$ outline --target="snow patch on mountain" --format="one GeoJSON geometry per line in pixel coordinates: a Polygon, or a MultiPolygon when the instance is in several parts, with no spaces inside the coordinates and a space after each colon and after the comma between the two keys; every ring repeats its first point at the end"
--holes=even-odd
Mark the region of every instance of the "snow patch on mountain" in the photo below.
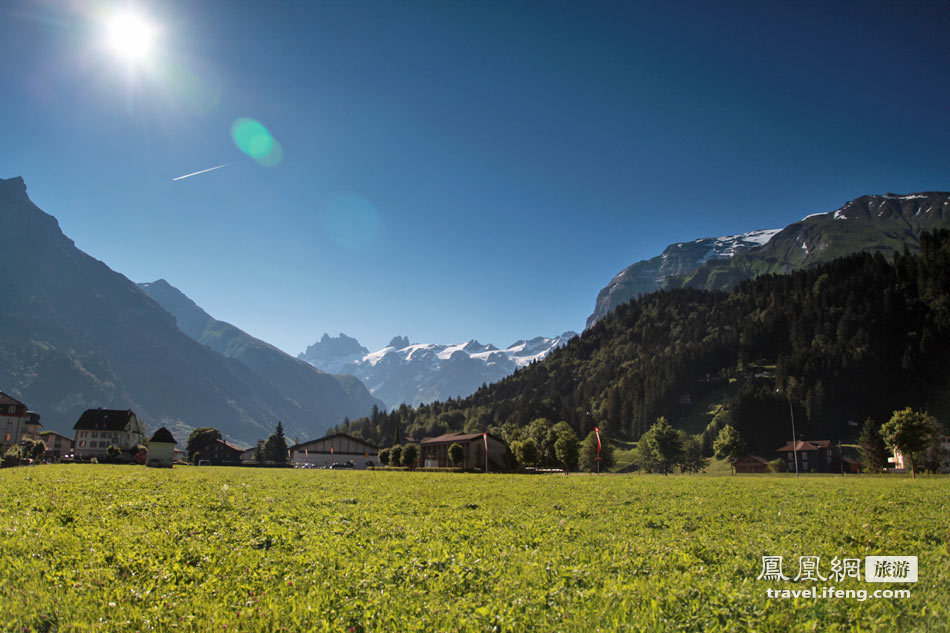
{"type": "Polygon", "coordinates": [[[522,367],[544,358],[555,349],[567,343],[576,333],[566,332],[557,337],[538,337],[528,340],[520,340],[503,349],[473,339],[466,342],[453,344],[408,344],[408,339],[397,337],[386,348],[362,354],[343,353],[336,358],[326,352],[330,349],[339,349],[343,352],[351,352],[355,340],[340,334],[349,343],[345,346],[335,344],[335,339],[325,336],[318,346],[319,354],[312,354],[313,346],[298,357],[325,371],[338,374],[350,374],[360,379],[375,397],[380,398],[389,407],[396,407],[403,403],[417,405],[437,400],[470,395],[482,385],[498,381],[522,367]]]}

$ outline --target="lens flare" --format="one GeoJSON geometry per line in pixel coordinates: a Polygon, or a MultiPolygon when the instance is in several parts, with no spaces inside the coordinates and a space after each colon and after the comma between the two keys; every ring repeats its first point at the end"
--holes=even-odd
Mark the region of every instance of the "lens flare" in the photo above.
{"type": "Polygon", "coordinates": [[[264,166],[271,167],[275,166],[281,162],[283,155],[283,151],[280,145],[263,124],[254,119],[245,117],[235,120],[231,127],[231,136],[236,146],[243,152],[264,166]]]}
{"type": "Polygon", "coordinates": [[[359,251],[366,250],[374,244],[379,236],[381,226],[380,217],[373,205],[364,197],[354,194],[342,194],[333,197],[326,206],[322,215],[323,225],[330,239],[339,246],[351,251],[359,251]]]}

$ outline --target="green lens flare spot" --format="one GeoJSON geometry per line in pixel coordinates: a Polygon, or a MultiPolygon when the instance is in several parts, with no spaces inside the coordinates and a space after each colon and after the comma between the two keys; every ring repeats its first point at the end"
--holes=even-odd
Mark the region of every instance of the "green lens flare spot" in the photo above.
{"type": "Polygon", "coordinates": [[[231,136],[236,146],[243,152],[265,166],[273,166],[279,163],[283,153],[280,146],[264,125],[254,119],[245,117],[235,120],[231,127],[231,136]]]}

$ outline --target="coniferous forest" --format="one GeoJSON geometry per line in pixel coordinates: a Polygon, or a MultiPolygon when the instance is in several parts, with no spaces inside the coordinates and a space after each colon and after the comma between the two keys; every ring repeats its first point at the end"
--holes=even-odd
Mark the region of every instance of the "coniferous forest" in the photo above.
{"type": "Polygon", "coordinates": [[[742,283],[729,293],[684,289],[658,291],[623,305],[562,348],[494,385],[484,386],[468,398],[375,412],[368,418],[345,422],[340,428],[385,446],[407,437],[419,438],[450,432],[523,427],[536,418],[567,422],[582,438],[595,426],[616,439],[636,440],[661,416],[694,433],[700,433],[708,449],[719,428],[730,422],[739,431],[751,451],[771,452],[788,439],[790,414],[794,413],[799,437],[843,440],[857,437],[861,423],[868,418],[884,421],[897,409],[910,406],[940,415],[950,402],[947,385],[950,362],[950,230],[922,234],[920,254],[905,252],[888,259],[879,254],[854,254],[815,268],[786,275],[765,275],[742,283]]]}

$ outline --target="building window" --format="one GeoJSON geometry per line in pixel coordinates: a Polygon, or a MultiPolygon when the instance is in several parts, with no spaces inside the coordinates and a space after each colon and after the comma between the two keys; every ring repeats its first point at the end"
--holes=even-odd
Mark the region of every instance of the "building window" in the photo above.
{"type": "Polygon", "coordinates": [[[81,447],[85,447],[86,443],[85,440],[83,440],[79,442],[79,446],[81,447]]]}

